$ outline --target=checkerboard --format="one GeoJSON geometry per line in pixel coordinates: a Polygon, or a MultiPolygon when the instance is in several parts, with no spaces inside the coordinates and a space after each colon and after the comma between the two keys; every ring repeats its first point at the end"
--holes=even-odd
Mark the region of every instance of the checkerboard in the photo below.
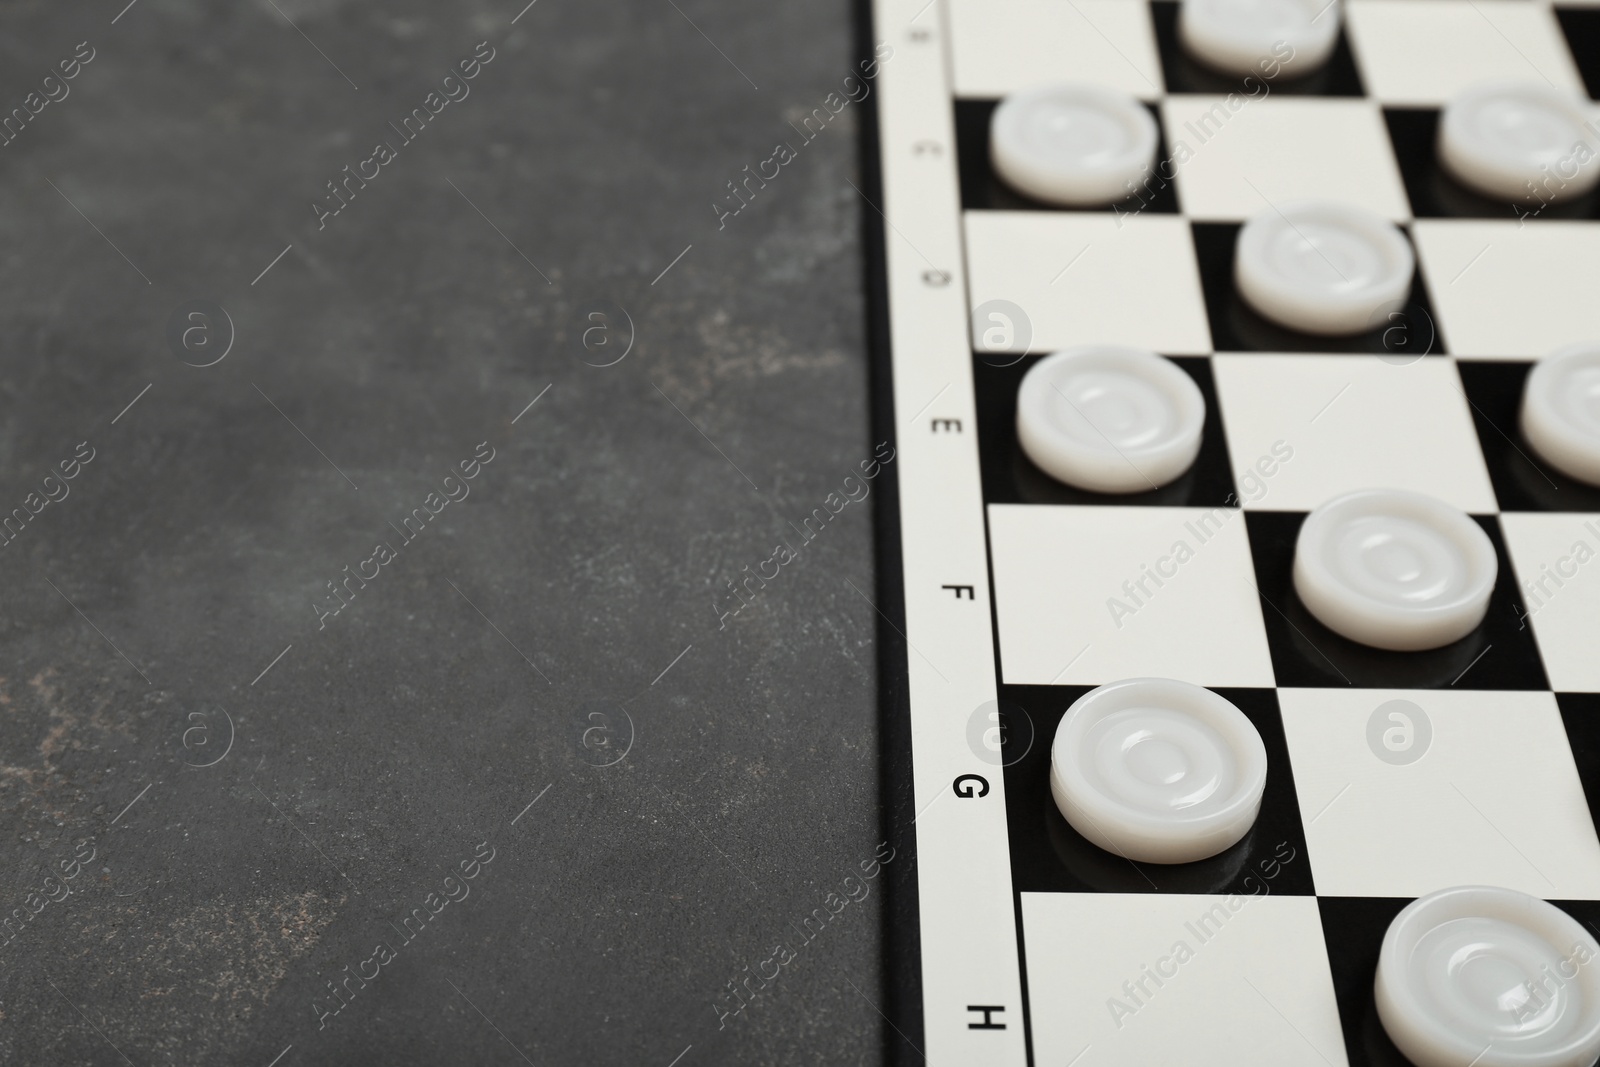
{"type": "Polygon", "coordinates": [[[1517,430],[1517,407],[1530,362],[1559,345],[1600,336],[1600,195],[1531,213],[1473,195],[1441,175],[1432,149],[1441,104],[1475,81],[1533,79],[1600,98],[1600,5],[1519,0],[1346,0],[1340,42],[1322,71],[1225,106],[1244,87],[1200,68],[1178,49],[1176,3],[1165,0],[872,0],[869,48],[887,42],[867,144],[872,290],[879,314],[878,423],[897,442],[896,487],[880,523],[889,823],[916,860],[894,901],[892,1015],[904,1061],[937,1064],[1402,1064],[1377,1021],[1371,988],[1381,940],[1391,918],[1415,896],[1460,883],[1503,885],[1549,899],[1600,933],[1600,493],[1535,462],[1517,430]],[[1249,837],[1217,858],[1183,866],[1138,865],[1090,846],[1060,817],[1049,792],[1050,743],[1064,710],[1097,684],[1148,674],[1184,679],[1224,694],[1258,726],[1270,759],[1263,810],[1249,837]],[[1294,540],[1307,512],[1334,495],[1379,485],[1428,492],[1468,512],[1495,544],[1501,571],[1486,621],[1463,641],[1428,653],[1384,653],[1338,637],[1311,617],[1290,588],[1294,540]],[[1083,342],[1134,345],[1167,355],[1197,382],[1208,407],[1199,459],[1183,478],[1154,492],[1114,498],[1072,489],[1045,476],[1022,453],[1013,430],[1018,382],[1042,354],[1083,342]],[[1271,204],[1300,199],[1343,199],[1396,221],[1417,250],[1417,280],[1406,311],[1364,338],[1309,338],[1272,325],[1242,304],[1231,284],[1234,239],[1243,221],[1271,204]],[[1109,210],[1061,210],[1031,202],[1000,184],[987,162],[988,121],[1011,91],[1063,80],[1105,84],[1144,100],[1161,127],[1163,160],[1184,140],[1191,152],[1172,178],[1109,210]]]}

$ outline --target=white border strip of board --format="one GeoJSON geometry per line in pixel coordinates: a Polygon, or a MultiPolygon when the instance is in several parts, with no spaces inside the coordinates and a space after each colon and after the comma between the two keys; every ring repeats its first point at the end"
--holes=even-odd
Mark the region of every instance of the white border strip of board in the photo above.
{"type": "Polygon", "coordinates": [[[974,738],[989,728],[984,712],[997,698],[985,528],[978,452],[962,229],[945,25],[940,0],[873,0],[876,41],[895,50],[880,62],[878,94],[885,244],[901,520],[902,545],[916,826],[926,1062],[930,1064],[1024,1065],[1026,1041],[1002,767],[974,738]]]}

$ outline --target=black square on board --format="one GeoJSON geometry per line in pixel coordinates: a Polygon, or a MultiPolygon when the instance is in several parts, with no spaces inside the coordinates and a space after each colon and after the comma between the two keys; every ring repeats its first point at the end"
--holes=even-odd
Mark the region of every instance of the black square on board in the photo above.
{"type": "Polygon", "coordinates": [[[1556,15],[1561,28],[1566,37],[1572,56],[1591,98],[1600,100],[1600,9],[1563,7],[1557,6],[1556,15]]]}
{"type": "Polygon", "coordinates": [[[1050,789],[1051,745],[1064,712],[1092,686],[1000,686],[1007,816],[1014,891],[1206,894],[1314,894],[1314,888],[1288,752],[1274,689],[1212,689],[1238,707],[1259,730],[1267,752],[1269,772],[1257,823],[1241,841],[1216,857],[1189,864],[1140,864],[1102,850],[1077,833],[1059,812],[1050,789]]]}
{"type": "MultiPolygon", "coordinates": [[[[1114,204],[1096,208],[1065,208],[1033,199],[1011,188],[992,169],[989,154],[990,121],[999,101],[990,99],[957,99],[955,103],[955,124],[961,205],[963,209],[1062,211],[1066,210],[1113,211],[1125,214],[1157,213],[1176,214],[1179,210],[1175,182],[1157,178],[1158,167],[1155,159],[1151,161],[1151,178],[1140,192],[1114,204]]],[[[1158,160],[1171,160],[1161,116],[1154,105],[1145,104],[1158,126],[1158,160]]]]}
{"type": "Polygon", "coordinates": [[[1583,694],[1557,693],[1556,697],[1575,765],[1587,799],[1592,821],[1600,828],[1600,694],[1588,693],[1583,694]]]}
{"type": "Polygon", "coordinates": [[[1600,512],[1600,490],[1564,475],[1540,459],[1522,435],[1519,426],[1519,413],[1525,382],[1532,364],[1524,362],[1460,361],[1458,365],[1491,481],[1502,511],[1600,512]]]}
{"type": "Polygon", "coordinates": [[[1318,902],[1335,998],[1338,1008],[1350,1067],[1411,1067],[1386,1034],[1377,1015],[1373,986],[1384,935],[1395,916],[1412,901],[1405,898],[1369,898],[1321,897],[1318,902]]]}
{"type": "Polygon", "coordinates": [[[1206,406],[1201,448],[1193,466],[1178,479],[1158,488],[1131,494],[1103,494],[1074,488],[1056,480],[1032,463],[1020,446],[1015,427],[1017,394],[1023,375],[1043,357],[989,353],[977,355],[974,368],[975,390],[984,504],[1083,504],[1209,507],[1234,507],[1238,505],[1210,362],[1207,357],[1169,357],[1200,387],[1206,406]]]}
{"type": "Polygon", "coordinates": [[[1291,585],[1296,537],[1306,516],[1302,513],[1247,512],[1245,517],[1267,636],[1277,685],[1286,688],[1376,688],[1498,690],[1547,690],[1545,673],[1531,631],[1521,618],[1520,599],[1497,519],[1491,516],[1472,516],[1493,542],[1500,568],[1486,618],[1473,633],[1443,648],[1408,653],[1375,649],[1340,636],[1317,621],[1305,607],[1291,585]]]}
{"type": "Polygon", "coordinates": [[[1384,119],[1414,216],[1421,218],[1458,217],[1521,220],[1531,224],[1544,220],[1600,219],[1600,190],[1593,190],[1579,197],[1558,203],[1535,199],[1517,203],[1495,199],[1476,192],[1457,181],[1438,162],[1436,140],[1440,113],[1433,109],[1384,108],[1384,119]]]}
{"type": "Polygon", "coordinates": [[[1352,337],[1323,337],[1290,330],[1265,319],[1248,306],[1238,294],[1234,282],[1235,245],[1242,223],[1191,223],[1195,251],[1215,352],[1266,351],[1270,352],[1369,353],[1385,358],[1444,354],[1445,349],[1436,327],[1437,320],[1419,271],[1415,276],[1407,307],[1383,318],[1370,332],[1352,337]]]}
{"type": "Polygon", "coordinates": [[[1151,12],[1167,93],[1218,94],[1238,93],[1249,96],[1280,94],[1291,96],[1363,96],[1364,91],[1344,29],[1340,30],[1339,39],[1325,64],[1304,76],[1291,78],[1281,72],[1272,77],[1260,76],[1251,82],[1214,71],[1191,57],[1183,48],[1178,35],[1178,3],[1174,0],[1153,0],[1151,12]]]}

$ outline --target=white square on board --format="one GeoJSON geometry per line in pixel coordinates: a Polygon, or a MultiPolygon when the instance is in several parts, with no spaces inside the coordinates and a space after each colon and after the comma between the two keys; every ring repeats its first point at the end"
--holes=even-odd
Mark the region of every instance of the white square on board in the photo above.
{"type": "Polygon", "coordinates": [[[1600,227],[1591,222],[1490,220],[1417,220],[1411,230],[1442,338],[1450,353],[1461,358],[1538,358],[1563,345],[1600,336],[1600,299],[1596,299],[1596,279],[1600,277],[1600,227]]]}
{"type": "Polygon", "coordinates": [[[1583,95],[1584,87],[1562,33],[1549,5],[1521,0],[1350,0],[1346,8],[1351,45],[1368,94],[1384,103],[1439,106],[1472,84],[1488,81],[1535,81],[1583,95]]]}
{"type": "Polygon", "coordinates": [[[1546,898],[1594,898],[1600,895],[1600,846],[1554,696],[1550,693],[1435,690],[1282,690],[1278,694],[1317,891],[1322,896],[1418,896],[1448,885],[1485,884],[1505,886],[1546,898]]]}
{"type": "Polygon", "coordinates": [[[1214,356],[1212,363],[1235,480],[1244,507],[1251,510],[1310,511],[1339,494],[1374,487],[1408,489],[1433,495],[1469,512],[1487,514],[1498,508],[1456,367],[1448,358],[1425,358],[1402,366],[1364,355],[1249,355],[1214,356]]]}
{"type": "Polygon", "coordinates": [[[1552,689],[1567,692],[1600,692],[1600,514],[1550,513],[1519,513],[1501,515],[1501,526],[1518,581],[1520,602],[1533,629],[1552,689]]]}
{"type": "MultiPolygon", "coordinates": [[[[1126,0],[1010,0],[1002,5],[985,0],[949,0],[956,96],[965,97],[1001,97],[1020,89],[1068,81],[1089,82],[1151,101],[1161,96],[1163,81],[1148,4],[1126,0]]],[[[924,18],[931,26],[938,22],[932,10],[924,18]]]]}
{"type": "Polygon", "coordinates": [[[1401,222],[1410,218],[1410,208],[1382,115],[1376,102],[1363,99],[1315,97],[1255,99],[1239,94],[1232,96],[1170,96],[1162,106],[1170,165],[1157,176],[1176,170],[1178,190],[1184,214],[1201,220],[1242,220],[1294,199],[1339,200],[1401,222]]]}
{"type": "Polygon", "coordinates": [[[1347,1061],[1316,898],[1270,894],[1234,897],[1152,894],[1051,894],[1027,892],[1021,895],[1035,1061],[1041,1064],[1105,1067],[1130,1064],[1182,1064],[1186,1067],[1235,1067],[1239,1064],[1271,1064],[1275,1067],[1342,1067],[1347,1061]]]}
{"type": "Polygon", "coordinates": [[[1226,509],[1107,506],[991,505],[988,510],[1003,679],[1010,684],[1102,684],[1127,677],[1162,676],[1206,686],[1273,686],[1274,679],[1242,512],[1226,509]]]}
{"type": "Polygon", "coordinates": [[[1189,223],[1180,216],[1150,214],[1120,217],[1110,212],[969,211],[964,214],[971,299],[975,307],[997,298],[1017,304],[1031,320],[1034,353],[1080,344],[1105,343],[1138,346],[1169,355],[1209,353],[1211,340],[1189,223]]]}

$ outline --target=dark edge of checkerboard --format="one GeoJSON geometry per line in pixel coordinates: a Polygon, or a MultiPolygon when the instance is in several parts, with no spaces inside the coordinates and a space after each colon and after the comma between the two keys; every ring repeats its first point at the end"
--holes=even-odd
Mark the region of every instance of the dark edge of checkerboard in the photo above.
{"type": "MultiPolygon", "coordinates": [[[[883,1033],[884,1063],[906,1067],[921,1063],[924,1037],[914,782],[905,625],[903,564],[897,466],[885,465],[874,504],[875,598],[879,608],[876,628],[879,687],[879,761],[882,831],[895,859],[885,869],[882,953],[886,1017],[892,1029],[883,1033]]],[[[885,220],[875,211],[860,210],[869,370],[869,399],[874,445],[883,440],[896,445],[886,254],[885,220]]],[[[871,205],[883,204],[877,95],[869,97],[859,129],[860,180],[865,197],[871,205]]],[[[859,64],[874,57],[873,0],[852,0],[856,59],[859,64]]]]}

